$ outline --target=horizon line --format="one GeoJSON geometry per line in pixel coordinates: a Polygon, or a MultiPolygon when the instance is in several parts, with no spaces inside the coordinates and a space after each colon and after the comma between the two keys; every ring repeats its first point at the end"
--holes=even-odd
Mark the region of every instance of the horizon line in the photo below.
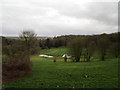
{"type": "MultiPolygon", "coordinates": [[[[108,34],[119,33],[120,31],[116,32],[106,33],[101,33],[89,34],[64,34],[66,35],[62,34],[64,35],[58,35],[50,36],[40,35],[35,36],[37,37],[56,37],[63,36],[76,35],[82,35],[80,36],[85,35],[95,35],[108,34]]],[[[19,37],[19,35],[0,35],[0,36],[5,37],[19,37]]]]}

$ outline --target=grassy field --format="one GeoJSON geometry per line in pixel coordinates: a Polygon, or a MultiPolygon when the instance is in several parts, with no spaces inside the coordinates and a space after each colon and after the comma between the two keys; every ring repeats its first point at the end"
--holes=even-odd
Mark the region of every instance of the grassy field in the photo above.
{"type": "Polygon", "coordinates": [[[117,88],[118,86],[118,61],[119,60],[115,59],[104,61],[102,61],[94,60],[90,62],[78,62],[80,63],[70,62],[64,62],[63,58],[61,56],[68,51],[64,48],[56,48],[58,49],[42,50],[40,53],[42,54],[53,55],[57,57],[57,61],[58,62],[54,63],[52,58],[46,58],[38,56],[31,56],[31,60],[33,63],[33,72],[29,75],[14,82],[6,84],[2,87],[9,88],[13,87],[16,88],[117,88]]]}

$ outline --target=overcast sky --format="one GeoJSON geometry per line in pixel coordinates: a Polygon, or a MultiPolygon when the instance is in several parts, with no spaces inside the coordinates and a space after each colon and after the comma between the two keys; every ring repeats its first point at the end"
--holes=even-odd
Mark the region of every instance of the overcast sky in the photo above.
{"type": "Polygon", "coordinates": [[[0,14],[0,29],[2,26],[2,34],[0,31],[0,34],[10,36],[15,35],[13,36],[18,36],[22,31],[27,30],[34,30],[37,35],[44,36],[55,36],[60,35],[79,34],[93,34],[108,33],[117,32],[118,30],[118,0],[106,0],[109,2],[100,2],[97,0],[88,0],[90,1],[85,0],[81,1],[83,0],[2,0],[0,6],[0,11],[2,11],[2,14],[0,14]],[[94,1],[98,1],[99,2],[94,2],[94,1]],[[110,2],[110,1],[114,1],[115,2],[110,2]]]}

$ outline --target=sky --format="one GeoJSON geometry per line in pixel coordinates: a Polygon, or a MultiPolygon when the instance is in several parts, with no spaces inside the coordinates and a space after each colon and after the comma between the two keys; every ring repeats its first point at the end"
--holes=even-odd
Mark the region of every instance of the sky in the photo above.
{"type": "Polygon", "coordinates": [[[106,2],[105,2],[101,0],[1,0],[0,3],[0,30],[2,30],[0,33],[0,35],[7,36],[19,36],[19,34],[23,31],[28,30],[32,30],[39,36],[51,36],[68,35],[72,34],[73,35],[86,35],[106,33],[110,33],[117,32],[118,30],[118,0],[106,0],[106,2]]]}

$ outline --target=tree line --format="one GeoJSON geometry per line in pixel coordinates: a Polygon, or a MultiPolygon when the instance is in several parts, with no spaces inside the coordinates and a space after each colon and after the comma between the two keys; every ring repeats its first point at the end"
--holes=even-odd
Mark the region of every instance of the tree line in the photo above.
{"type": "Polygon", "coordinates": [[[5,54],[9,56],[11,58],[15,56],[16,54],[24,51],[28,51],[30,55],[31,54],[38,54],[41,48],[42,49],[47,49],[61,47],[65,47],[69,49],[71,53],[70,54],[75,58],[76,62],[80,61],[81,56],[84,56],[85,60],[86,61],[90,61],[90,60],[93,55],[95,51],[99,52],[100,57],[101,55],[100,59],[104,61],[106,56],[108,53],[113,56],[117,58],[120,56],[119,54],[120,50],[119,49],[120,41],[120,37],[119,32],[109,34],[105,34],[93,35],[68,35],[60,36],[52,38],[48,38],[43,40],[38,40],[36,35],[35,33],[31,31],[26,31],[28,32],[24,32],[20,35],[19,39],[11,39],[4,37],[2,37],[3,54],[5,54]]]}
{"type": "Polygon", "coordinates": [[[117,33],[105,34],[105,33],[97,35],[67,35],[63,36],[55,37],[51,39],[52,38],[49,38],[45,40],[40,40],[39,42],[39,46],[41,49],[45,49],[61,47],[67,47],[69,49],[70,53],[74,58],[74,61],[79,62],[81,57],[84,56],[85,61],[90,61],[92,57],[95,52],[99,52],[100,57],[99,59],[103,61],[105,60],[107,55],[112,56],[116,58],[120,57],[120,47],[119,49],[120,43],[120,32],[115,32],[117,33]]]}

